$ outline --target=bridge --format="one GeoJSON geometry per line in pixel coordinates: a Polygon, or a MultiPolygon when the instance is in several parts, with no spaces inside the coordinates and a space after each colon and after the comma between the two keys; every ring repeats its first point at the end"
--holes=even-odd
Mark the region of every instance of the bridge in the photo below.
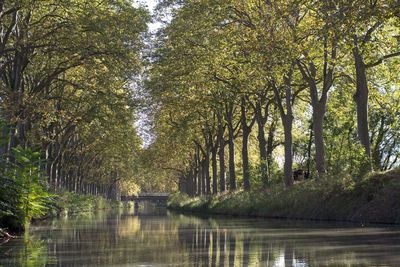
{"type": "Polygon", "coordinates": [[[169,195],[168,193],[141,193],[136,196],[121,196],[121,201],[131,201],[135,202],[135,206],[136,206],[140,203],[139,202],[145,201],[154,202],[162,206],[167,206],[167,203],[169,195]]]}

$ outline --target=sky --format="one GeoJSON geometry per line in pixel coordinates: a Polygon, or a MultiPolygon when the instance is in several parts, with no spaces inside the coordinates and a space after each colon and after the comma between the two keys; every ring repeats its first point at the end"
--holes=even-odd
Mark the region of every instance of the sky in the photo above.
{"type": "Polygon", "coordinates": [[[134,4],[139,5],[146,6],[151,10],[156,6],[157,2],[157,0],[139,0],[134,2],[136,3],[134,4]]]}
{"type": "MultiPolygon", "coordinates": [[[[156,6],[158,1],[156,0],[139,0],[134,4],[147,7],[147,8],[153,15],[153,11],[156,6]]],[[[153,23],[152,22],[149,26],[149,29],[151,32],[155,32],[161,25],[161,23],[157,22],[153,23]]]]}
{"type": "MultiPolygon", "coordinates": [[[[145,148],[149,146],[153,141],[154,143],[154,136],[150,133],[151,127],[151,122],[150,124],[148,123],[152,120],[144,113],[139,111],[137,115],[136,113],[137,118],[135,122],[135,126],[137,130],[138,134],[143,141],[143,142],[142,146],[145,148]]],[[[156,0],[139,0],[134,2],[135,7],[136,6],[142,6],[147,7],[147,8],[151,13],[153,16],[153,11],[156,6],[158,1],[156,0]]],[[[160,22],[157,22],[149,24],[149,28],[150,32],[154,33],[161,27],[161,23],[160,22]]]]}

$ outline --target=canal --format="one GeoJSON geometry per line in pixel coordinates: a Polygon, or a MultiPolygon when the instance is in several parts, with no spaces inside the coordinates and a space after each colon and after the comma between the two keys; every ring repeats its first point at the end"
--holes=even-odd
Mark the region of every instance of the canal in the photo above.
{"type": "Polygon", "coordinates": [[[33,224],[24,236],[0,245],[0,266],[287,266],[400,266],[400,228],[396,227],[373,226],[363,227],[359,225],[323,223],[296,221],[256,219],[252,218],[210,217],[200,217],[157,210],[135,214],[133,210],[111,210],[92,213],[86,213],[75,216],[58,218],[43,222],[33,224]]]}

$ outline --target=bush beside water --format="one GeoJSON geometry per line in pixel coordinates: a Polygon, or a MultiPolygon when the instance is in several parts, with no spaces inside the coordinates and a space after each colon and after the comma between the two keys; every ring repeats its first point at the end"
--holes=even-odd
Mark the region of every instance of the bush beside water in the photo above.
{"type": "MultiPolygon", "coordinates": [[[[133,205],[129,202],[113,201],[108,200],[101,196],[85,195],[63,190],[59,190],[52,195],[52,197],[47,199],[42,211],[34,215],[31,219],[32,221],[45,219],[53,217],[71,215],[84,212],[89,212],[106,209],[124,208],[133,205]]],[[[22,225],[20,221],[14,216],[0,216],[0,227],[3,227],[13,232],[22,232],[26,226],[29,225],[30,221],[22,225]]]]}
{"type": "Polygon", "coordinates": [[[42,216],[38,216],[38,217],[34,219],[40,219],[57,216],[64,215],[71,215],[77,213],[83,212],[87,212],[104,209],[120,208],[130,204],[129,202],[113,201],[108,200],[101,196],[85,195],[72,192],[64,191],[59,191],[55,193],[59,196],[53,200],[49,205],[49,209],[47,213],[42,216]]]}
{"type": "Polygon", "coordinates": [[[370,174],[363,178],[355,180],[335,177],[326,177],[318,182],[312,180],[299,182],[289,188],[277,185],[263,191],[249,192],[238,191],[233,193],[214,196],[193,198],[180,194],[171,197],[168,208],[189,211],[216,214],[255,216],[278,218],[350,221],[363,223],[400,223],[400,170],[393,170],[383,173],[370,174]]]}
{"type": "MultiPolygon", "coordinates": [[[[40,153],[35,151],[30,148],[25,149],[20,146],[18,146],[9,153],[3,154],[0,159],[0,227],[3,227],[12,232],[22,232],[25,228],[32,220],[67,214],[111,208],[122,206],[121,202],[115,201],[109,201],[104,198],[99,196],[85,195],[63,191],[57,191],[51,194],[49,189],[45,182],[46,178],[43,174],[41,166],[42,162],[40,153]]],[[[8,137],[3,137],[0,141],[0,146],[7,142],[8,137]]]]}
{"type": "MultiPolygon", "coordinates": [[[[18,146],[9,153],[2,155],[0,159],[0,226],[6,226],[15,231],[22,231],[27,224],[35,217],[44,215],[47,208],[46,204],[52,201],[53,196],[44,190],[44,177],[41,168],[41,154],[29,148],[25,149],[20,146],[18,146]]],[[[1,141],[4,144],[8,140],[4,137],[1,141]]]]}

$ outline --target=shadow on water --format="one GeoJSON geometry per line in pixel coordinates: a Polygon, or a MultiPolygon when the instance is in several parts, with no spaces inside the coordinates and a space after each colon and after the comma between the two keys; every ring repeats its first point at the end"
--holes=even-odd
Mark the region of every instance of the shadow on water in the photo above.
{"type": "Polygon", "coordinates": [[[396,228],[375,227],[361,228],[350,225],[335,225],[323,223],[293,222],[288,221],[222,218],[203,218],[167,212],[159,207],[143,204],[139,209],[103,211],[66,218],[58,218],[32,226],[23,238],[12,240],[0,246],[0,266],[213,266],[376,266],[399,266],[400,260],[398,253],[400,246],[400,229],[396,228]]]}

